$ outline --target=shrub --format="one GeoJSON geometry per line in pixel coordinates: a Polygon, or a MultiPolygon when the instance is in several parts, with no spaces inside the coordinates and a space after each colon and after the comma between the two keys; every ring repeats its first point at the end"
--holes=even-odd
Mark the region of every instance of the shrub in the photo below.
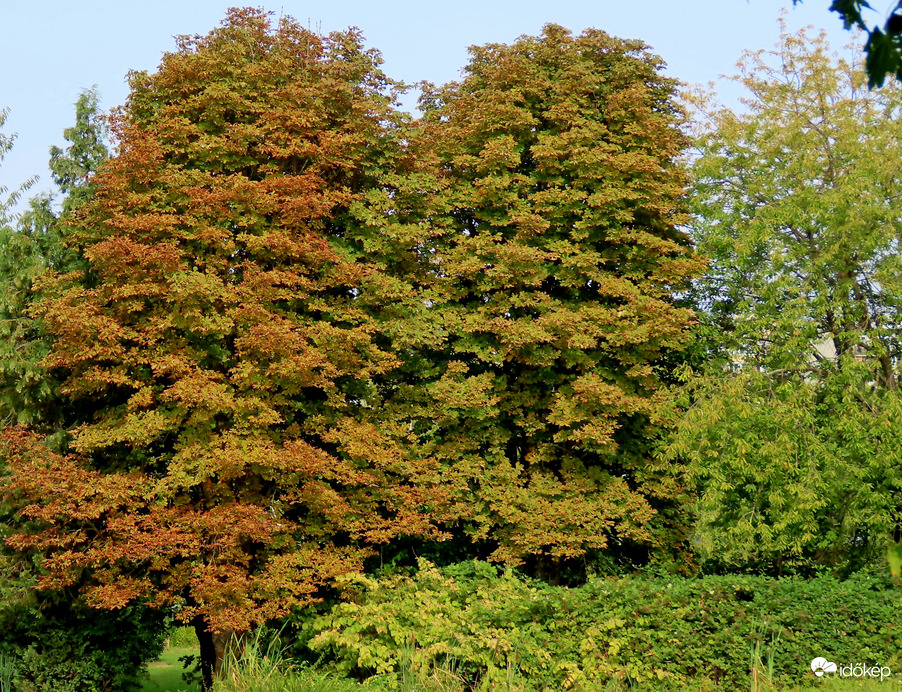
{"type": "Polygon", "coordinates": [[[146,662],[155,659],[162,650],[165,635],[164,616],[159,611],[140,606],[130,606],[117,611],[96,610],[59,600],[45,597],[42,601],[30,600],[0,605],[0,654],[5,662],[4,669],[16,692],[124,692],[141,688],[140,680],[146,671],[146,662]]]}
{"type": "Polygon", "coordinates": [[[476,690],[504,689],[513,676],[540,690],[599,688],[610,683],[651,685],[654,689],[680,689],[703,678],[727,689],[748,686],[750,652],[772,656],[774,677],[781,682],[799,684],[815,680],[808,665],[814,656],[825,656],[838,663],[864,662],[898,669],[902,633],[896,615],[900,591],[888,578],[860,573],[843,582],[827,575],[809,581],[733,575],[690,578],[637,576],[601,579],[573,589],[546,585],[473,561],[440,570],[425,562],[414,576],[397,575],[379,579],[361,576],[349,577],[345,588],[348,601],[302,623],[308,645],[337,671],[360,678],[397,676],[407,666],[422,675],[453,660],[459,675],[476,690]]]}
{"type": "Polygon", "coordinates": [[[177,648],[198,648],[199,646],[197,635],[193,627],[185,626],[178,626],[169,631],[169,646],[177,648]]]}

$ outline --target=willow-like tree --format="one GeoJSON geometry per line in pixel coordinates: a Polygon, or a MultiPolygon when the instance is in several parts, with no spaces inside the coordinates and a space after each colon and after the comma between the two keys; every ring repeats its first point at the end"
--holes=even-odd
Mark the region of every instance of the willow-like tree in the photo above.
{"type": "Polygon", "coordinates": [[[184,38],[154,74],[132,73],[129,102],[111,122],[118,152],[95,178],[94,196],[72,213],[65,242],[84,259],[83,270],[51,274],[43,283],[44,298],[35,309],[52,342],[43,366],[60,381],[68,405],[69,454],[54,454],[33,431],[18,427],[4,433],[5,498],[20,507],[20,531],[7,541],[14,549],[44,555],[40,587],[76,589],[95,608],[119,608],[135,600],[175,609],[199,631],[206,688],[223,652],[213,633],[230,635],[309,603],[334,576],[359,569],[371,546],[397,535],[429,532],[429,469],[396,443],[396,421],[383,421],[376,379],[399,365],[391,344],[417,339],[405,325],[405,310],[424,309],[403,281],[380,275],[377,265],[358,256],[368,251],[404,267],[404,248],[420,263],[404,231],[402,214],[385,215],[381,210],[393,196],[391,179],[404,157],[400,116],[393,110],[394,86],[378,69],[379,54],[364,50],[356,31],[317,36],[285,18],[273,30],[265,12],[236,9],[208,36],[184,38]],[[367,244],[367,219],[380,218],[380,235],[367,244]]]}
{"type": "Polygon", "coordinates": [[[708,106],[692,170],[696,178],[693,231],[701,250],[711,258],[710,269],[694,288],[704,316],[717,330],[725,357],[695,381],[668,454],[686,458],[699,492],[697,539],[707,558],[723,564],[783,570],[822,564],[850,570],[883,549],[887,535],[899,532],[902,451],[895,431],[902,422],[898,371],[902,348],[902,269],[899,252],[902,230],[898,201],[902,188],[898,175],[902,122],[899,118],[900,92],[895,83],[871,93],[862,67],[833,57],[823,37],[784,34],[778,51],[746,55],[738,80],[750,93],[744,113],[708,106]]]}
{"type": "Polygon", "coordinates": [[[676,306],[672,297],[703,266],[678,225],[686,220],[682,205],[685,177],[675,162],[686,142],[678,127],[681,115],[674,103],[675,82],[660,74],[661,62],[640,42],[620,40],[596,29],[574,36],[560,26],[548,25],[540,37],[524,37],[511,45],[492,44],[474,49],[463,81],[427,91],[420,145],[434,156],[443,176],[440,203],[431,220],[441,231],[431,247],[436,276],[434,309],[449,337],[433,356],[437,377],[428,389],[433,412],[418,428],[430,456],[445,462],[449,487],[456,492],[459,525],[496,560],[528,564],[540,574],[557,579],[563,562],[602,549],[628,555],[633,548],[679,549],[679,531],[659,513],[673,507],[682,490],[651,464],[650,445],[658,430],[652,421],[662,393],[656,365],[667,352],[681,348],[693,313],[676,306]]]}

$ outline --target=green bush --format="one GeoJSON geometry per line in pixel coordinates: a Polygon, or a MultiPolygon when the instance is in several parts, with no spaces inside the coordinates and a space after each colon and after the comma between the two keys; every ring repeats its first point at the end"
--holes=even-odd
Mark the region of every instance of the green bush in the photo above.
{"type": "Polygon", "coordinates": [[[155,659],[162,650],[165,634],[164,617],[159,611],[139,606],[130,606],[117,611],[100,611],[66,602],[61,597],[45,598],[0,605],[0,651],[16,692],[124,692],[140,689],[147,661],[155,659]]]}
{"type": "Polygon", "coordinates": [[[830,576],[804,580],[731,575],[696,578],[634,576],[597,580],[575,589],[549,586],[474,561],[439,570],[425,562],[413,577],[400,575],[377,579],[361,576],[348,577],[346,601],[303,623],[303,638],[335,671],[359,678],[376,676],[397,682],[404,668],[422,674],[453,661],[459,674],[476,690],[501,689],[523,681],[536,690],[598,689],[609,683],[679,690],[704,678],[726,689],[749,688],[750,655],[756,651],[762,660],[771,660],[775,678],[785,684],[804,684],[815,680],[808,665],[816,655],[841,664],[861,662],[898,669],[902,635],[897,613],[901,591],[887,578],[862,573],[842,582],[830,576]]]}
{"type": "Polygon", "coordinates": [[[830,576],[804,580],[727,575],[690,579],[618,579],[591,583],[566,595],[561,602],[569,618],[569,630],[578,636],[580,669],[587,679],[603,679],[618,675],[642,681],[655,677],[673,681],[674,687],[691,678],[706,677],[718,682],[748,685],[750,651],[771,649],[775,676],[788,682],[814,681],[809,662],[818,655],[839,663],[867,662],[897,668],[902,634],[896,614],[901,591],[886,579],[861,574],[842,582],[830,576]]]}
{"type": "Polygon", "coordinates": [[[170,629],[168,641],[170,647],[179,648],[199,648],[199,642],[194,628],[189,626],[181,626],[170,629]]]}

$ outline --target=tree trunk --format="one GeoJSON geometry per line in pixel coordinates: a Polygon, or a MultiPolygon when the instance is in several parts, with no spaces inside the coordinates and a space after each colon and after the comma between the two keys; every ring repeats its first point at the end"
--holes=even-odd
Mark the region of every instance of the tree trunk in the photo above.
{"type": "Polygon", "coordinates": [[[891,358],[887,354],[879,358],[881,373],[881,381],[885,388],[889,390],[894,390],[897,388],[897,384],[894,370],[891,358]]]}
{"type": "Polygon", "coordinates": [[[192,622],[199,642],[200,653],[201,683],[203,692],[211,692],[213,687],[214,675],[216,668],[216,653],[214,645],[212,632],[208,631],[205,619],[201,616],[196,616],[192,622]]]}
{"type": "Polygon", "coordinates": [[[200,664],[202,679],[202,691],[207,692],[212,692],[214,682],[222,673],[223,662],[227,653],[231,652],[240,645],[242,638],[234,629],[227,629],[220,632],[211,632],[203,616],[198,616],[192,621],[200,646],[200,664]]]}

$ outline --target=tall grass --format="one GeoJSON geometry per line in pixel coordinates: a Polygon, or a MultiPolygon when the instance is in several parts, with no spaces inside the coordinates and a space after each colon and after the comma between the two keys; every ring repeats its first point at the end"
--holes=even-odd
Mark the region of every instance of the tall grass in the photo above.
{"type": "MultiPolygon", "coordinates": [[[[374,676],[365,686],[347,679],[336,678],[326,673],[296,666],[287,660],[283,651],[274,640],[265,645],[258,633],[247,641],[242,652],[230,652],[224,662],[222,677],[215,683],[214,692],[361,692],[365,689],[372,690],[393,690],[399,692],[467,692],[473,688],[459,673],[456,661],[450,660],[441,665],[434,665],[426,672],[416,670],[412,664],[412,656],[402,656],[399,673],[382,676],[374,676]]],[[[498,692],[525,692],[523,687],[511,683],[518,675],[514,667],[507,671],[507,683],[498,688],[498,692]]]]}
{"type": "Polygon", "coordinates": [[[264,644],[259,631],[246,642],[242,651],[232,651],[226,655],[221,678],[215,682],[214,692],[348,692],[358,690],[359,686],[350,681],[337,680],[323,673],[299,668],[286,659],[276,640],[264,644]]]}
{"type": "Polygon", "coordinates": [[[13,692],[13,683],[15,671],[15,662],[13,658],[4,654],[0,654],[0,692],[13,692]]]}
{"type": "Polygon", "coordinates": [[[756,628],[755,637],[751,647],[750,663],[751,685],[751,692],[769,692],[776,689],[774,685],[775,658],[780,638],[778,633],[771,632],[770,643],[766,648],[766,653],[762,657],[762,644],[769,630],[769,623],[763,622],[760,627],[756,628]]]}

